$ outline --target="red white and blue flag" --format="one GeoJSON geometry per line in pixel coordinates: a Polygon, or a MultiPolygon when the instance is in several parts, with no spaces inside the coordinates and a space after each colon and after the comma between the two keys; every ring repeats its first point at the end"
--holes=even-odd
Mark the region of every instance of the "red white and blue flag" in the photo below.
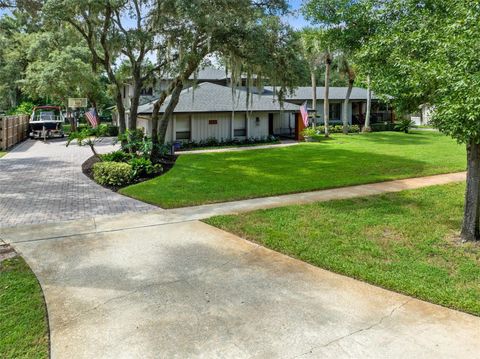
{"type": "Polygon", "coordinates": [[[309,124],[308,115],[307,107],[307,103],[305,100],[305,103],[300,107],[300,111],[303,122],[306,128],[309,124]]]}
{"type": "Polygon", "coordinates": [[[93,128],[96,128],[98,125],[98,117],[95,108],[92,108],[91,110],[85,113],[85,115],[87,119],[93,128]]]}

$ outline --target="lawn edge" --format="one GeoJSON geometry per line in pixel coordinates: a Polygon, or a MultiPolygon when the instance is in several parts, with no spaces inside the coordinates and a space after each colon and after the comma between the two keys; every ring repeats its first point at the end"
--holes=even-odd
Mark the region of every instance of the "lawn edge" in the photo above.
{"type": "MultiPolygon", "coordinates": [[[[369,282],[357,277],[347,275],[338,271],[331,269],[319,266],[303,260],[292,255],[277,251],[262,244],[254,240],[249,239],[235,233],[229,232],[223,228],[217,227],[208,222],[211,218],[219,217],[236,216],[240,214],[234,214],[230,215],[219,215],[200,220],[201,222],[225,233],[229,235],[233,235],[243,240],[267,250],[287,257],[296,261],[299,261],[314,268],[323,270],[347,278],[361,282],[370,286],[376,287],[391,292],[413,299],[421,301],[428,304],[438,306],[446,309],[453,310],[468,315],[480,318],[480,313],[477,314],[459,309],[454,307],[450,307],[439,303],[432,302],[420,297],[418,297],[402,292],[369,282]]],[[[382,196],[386,194],[377,194],[367,197],[382,196]]],[[[268,210],[271,208],[262,209],[253,211],[251,212],[268,210]]],[[[339,201],[348,200],[350,199],[339,199],[330,201],[339,201]]],[[[241,215],[246,213],[240,213],[241,215]]]]}
{"type": "MultiPolygon", "coordinates": [[[[402,177],[391,179],[387,179],[380,181],[366,182],[354,184],[346,186],[338,186],[326,187],[312,190],[287,192],[285,193],[262,196],[245,197],[224,201],[217,201],[205,202],[198,204],[194,204],[183,206],[164,206],[155,202],[141,199],[139,198],[123,192],[122,190],[131,186],[128,186],[120,189],[116,192],[126,197],[140,201],[157,207],[164,210],[175,209],[181,209],[193,207],[199,207],[204,205],[223,204],[231,202],[237,202],[245,200],[259,199],[263,199],[271,197],[278,197],[296,194],[303,194],[317,192],[325,190],[338,189],[346,189],[357,186],[390,182],[400,180],[417,179],[440,175],[465,173],[466,169],[462,171],[453,171],[437,173],[414,177],[402,177]]],[[[430,187],[428,184],[424,187],[430,187]]],[[[135,187],[136,184],[130,185],[135,187]]]]}

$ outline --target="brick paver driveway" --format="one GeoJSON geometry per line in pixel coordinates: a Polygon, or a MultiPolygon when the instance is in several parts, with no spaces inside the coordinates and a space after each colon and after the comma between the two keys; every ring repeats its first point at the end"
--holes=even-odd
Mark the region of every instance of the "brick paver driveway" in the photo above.
{"type": "MultiPolygon", "coordinates": [[[[81,173],[81,165],[91,154],[89,148],[77,146],[73,144],[67,148],[64,140],[51,140],[46,143],[42,141],[29,140],[16,147],[0,160],[0,227],[6,227],[24,224],[34,224],[69,220],[130,212],[141,212],[159,208],[122,196],[98,185],[81,173]]],[[[100,152],[107,152],[113,149],[110,140],[105,139],[98,147],[100,152]]]]}

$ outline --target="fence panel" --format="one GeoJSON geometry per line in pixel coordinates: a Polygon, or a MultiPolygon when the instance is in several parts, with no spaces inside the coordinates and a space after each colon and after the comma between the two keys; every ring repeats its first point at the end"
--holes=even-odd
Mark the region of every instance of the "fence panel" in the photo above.
{"type": "Polygon", "coordinates": [[[0,116],[0,149],[5,150],[22,141],[26,139],[28,135],[28,129],[29,115],[19,115],[17,116],[0,116]]]}

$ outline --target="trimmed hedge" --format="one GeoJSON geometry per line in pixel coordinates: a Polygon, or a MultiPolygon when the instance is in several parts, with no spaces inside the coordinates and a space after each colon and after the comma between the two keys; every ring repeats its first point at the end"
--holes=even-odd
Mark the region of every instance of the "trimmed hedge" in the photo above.
{"type": "Polygon", "coordinates": [[[396,124],[394,123],[386,122],[388,123],[374,123],[370,125],[371,129],[373,132],[390,131],[399,131],[395,128],[396,124]]]}
{"type": "Polygon", "coordinates": [[[113,162],[107,161],[105,162],[98,162],[93,165],[93,177],[96,182],[102,185],[112,186],[117,187],[124,186],[132,182],[133,178],[133,173],[131,164],[120,162],[113,162]]]}

